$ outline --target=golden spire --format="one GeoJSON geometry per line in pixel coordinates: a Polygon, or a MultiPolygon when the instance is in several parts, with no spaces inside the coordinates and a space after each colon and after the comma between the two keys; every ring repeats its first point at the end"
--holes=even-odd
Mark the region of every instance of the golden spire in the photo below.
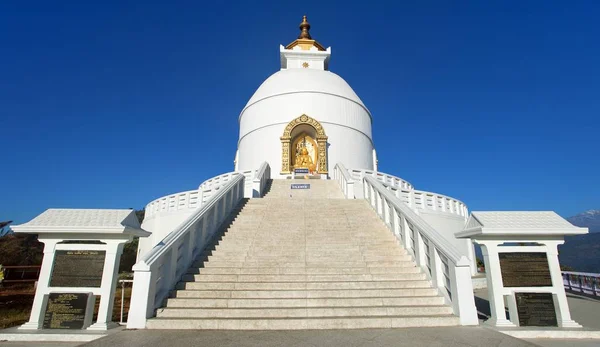
{"type": "Polygon", "coordinates": [[[313,47],[315,47],[320,51],[325,51],[325,48],[321,44],[314,40],[312,38],[309,32],[311,26],[307,19],[305,14],[302,21],[299,26],[300,30],[301,30],[300,34],[296,40],[286,46],[286,49],[292,49],[298,45],[302,50],[309,50],[313,47]]]}
{"type": "Polygon", "coordinates": [[[305,15],[304,14],[303,18],[302,22],[301,22],[299,27],[301,31],[300,36],[299,34],[298,39],[312,39],[309,33],[310,27],[310,25],[308,21],[307,20],[307,16],[305,15]]]}

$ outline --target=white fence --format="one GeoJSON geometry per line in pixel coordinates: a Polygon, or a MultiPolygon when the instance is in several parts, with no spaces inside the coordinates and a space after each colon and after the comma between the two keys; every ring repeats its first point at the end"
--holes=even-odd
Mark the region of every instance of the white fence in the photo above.
{"type": "Polygon", "coordinates": [[[570,272],[563,271],[562,274],[565,290],[573,292],[577,292],[589,295],[600,296],[600,274],[596,273],[570,272]]]}
{"type": "Polygon", "coordinates": [[[443,195],[425,191],[415,190],[413,186],[408,182],[398,177],[383,173],[366,170],[350,169],[349,172],[352,178],[360,182],[364,177],[369,176],[373,177],[382,183],[387,189],[392,191],[400,200],[415,210],[424,210],[444,214],[449,214],[462,217],[466,221],[468,218],[468,208],[464,203],[456,199],[443,195]]]}
{"type": "MultiPolygon", "coordinates": [[[[216,176],[205,181],[200,185],[198,189],[171,194],[157,199],[147,204],[145,208],[145,218],[152,218],[159,214],[173,212],[183,210],[193,210],[198,208],[205,204],[211,196],[232,179],[240,174],[244,175],[246,184],[245,191],[252,193],[253,180],[257,171],[250,170],[242,172],[231,172],[216,176]]],[[[245,197],[252,197],[248,192],[245,197]]]]}
{"type": "Polygon", "coordinates": [[[381,172],[368,170],[358,169],[349,169],[350,176],[355,180],[360,181],[366,176],[370,176],[375,178],[384,183],[396,188],[410,190],[415,188],[407,181],[401,178],[381,172]]]}
{"type": "Polygon", "coordinates": [[[335,165],[333,175],[334,180],[338,182],[338,184],[342,190],[347,199],[355,199],[355,190],[354,184],[355,182],[343,164],[339,163],[335,165]]]}
{"type": "Polygon", "coordinates": [[[368,175],[363,177],[364,198],[368,201],[380,217],[397,238],[401,240],[409,253],[413,255],[417,264],[428,276],[433,284],[452,306],[454,314],[458,316],[462,325],[478,325],[478,319],[474,300],[469,259],[458,252],[447,240],[428,224],[408,206],[402,202],[377,179],[368,175]]]}
{"type": "Polygon", "coordinates": [[[134,265],[134,282],[127,326],[130,329],[143,329],[146,325],[146,319],[154,315],[156,309],[162,304],[176,284],[213,237],[223,222],[244,197],[244,175],[235,175],[214,194],[211,198],[157,245],[153,248],[134,265]]]}
{"type": "Polygon", "coordinates": [[[468,209],[466,205],[459,200],[439,194],[424,191],[399,189],[391,186],[384,183],[384,186],[403,202],[415,210],[422,210],[433,211],[437,213],[457,215],[461,217],[466,221],[468,218],[468,209]]]}

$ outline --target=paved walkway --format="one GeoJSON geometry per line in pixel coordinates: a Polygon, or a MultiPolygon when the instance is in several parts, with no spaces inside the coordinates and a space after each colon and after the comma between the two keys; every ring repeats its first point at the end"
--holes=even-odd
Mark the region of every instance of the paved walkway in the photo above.
{"type": "Polygon", "coordinates": [[[149,330],[138,330],[126,331],[85,344],[86,347],[104,347],[125,346],[129,347],[154,346],[184,347],[191,346],[217,346],[221,347],[232,346],[254,346],[258,347],[281,346],[291,347],[302,346],[350,347],[365,346],[381,347],[386,346],[426,346],[457,347],[470,346],[499,347],[536,346],[531,343],[480,327],[446,327],[442,328],[371,329],[343,330],[310,330],[288,331],[231,331],[149,330]]]}

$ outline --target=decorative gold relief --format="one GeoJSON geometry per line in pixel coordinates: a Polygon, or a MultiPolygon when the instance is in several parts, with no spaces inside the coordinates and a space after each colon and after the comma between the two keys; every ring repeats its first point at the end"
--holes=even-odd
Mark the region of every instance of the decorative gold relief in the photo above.
{"type": "Polygon", "coordinates": [[[285,127],[283,135],[280,139],[282,143],[282,165],[281,174],[290,174],[294,168],[307,168],[312,172],[327,174],[327,137],[321,124],[316,120],[304,114],[293,120],[285,127]],[[313,128],[315,132],[315,139],[305,132],[296,135],[292,144],[292,132],[297,126],[305,124],[313,128]]]}
{"type": "Polygon", "coordinates": [[[305,62],[301,65],[305,68],[308,68],[309,67],[309,63],[305,62]]]}

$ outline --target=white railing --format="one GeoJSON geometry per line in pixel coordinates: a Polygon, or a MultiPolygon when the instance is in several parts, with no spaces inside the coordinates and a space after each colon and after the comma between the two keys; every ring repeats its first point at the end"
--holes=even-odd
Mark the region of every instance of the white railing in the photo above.
{"type": "Polygon", "coordinates": [[[402,242],[409,253],[413,255],[418,266],[422,268],[433,284],[452,306],[454,314],[459,317],[461,325],[478,325],[478,319],[474,301],[469,258],[464,256],[437,231],[427,223],[409,207],[401,201],[380,182],[375,177],[365,176],[363,180],[364,197],[370,204],[392,232],[402,242]]]}
{"type": "Polygon", "coordinates": [[[355,181],[351,176],[348,171],[342,163],[337,163],[334,168],[333,177],[338,183],[344,194],[347,199],[355,199],[354,186],[355,181]]]}
{"type": "Polygon", "coordinates": [[[596,296],[600,296],[600,274],[596,273],[572,272],[563,271],[562,274],[565,290],[596,296]]]}
{"type": "Polygon", "coordinates": [[[269,164],[265,160],[260,166],[252,180],[251,196],[249,196],[246,192],[245,197],[250,197],[257,198],[263,196],[266,185],[271,176],[269,164]]]}
{"type": "Polygon", "coordinates": [[[350,176],[357,181],[361,181],[366,176],[370,176],[374,177],[380,181],[393,187],[401,189],[411,190],[415,188],[407,181],[398,177],[384,173],[376,171],[359,169],[349,169],[350,176]]]}
{"type": "MultiPolygon", "coordinates": [[[[145,219],[152,218],[158,214],[173,212],[184,210],[194,210],[200,207],[207,202],[213,194],[235,177],[241,174],[245,176],[246,187],[246,191],[252,193],[252,184],[255,171],[250,170],[241,172],[231,172],[210,178],[202,183],[197,190],[192,190],[171,194],[157,199],[147,204],[145,208],[145,219]]],[[[253,197],[251,195],[245,197],[253,197]]]]}
{"type": "Polygon", "coordinates": [[[384,173],[367,170],[351,169],[349,171],[352,178],[359,181],[366,176],[370,176],[375,178],[382,183],[388,189],[392,191],[402,201],[415,210],[422,210],[433,211],[438,213],[456,215],[461,217],[466,220],[468,217],[468,207],[462,202],[454,198],[439,194],[425,191],[415,190],[413,186],[408,182],[400,178],[384,173]]]}
{"type": "Polygon", "coordinates": [[[214,236],[223,222],[242,199],[244,194],[244,175],[236,175],[217,191],[206,204],[201,207],[170,233],[134,265],[134,282],[127,326],[128,328],[144,329],[146,324],[146,319],[153,316],[156,308],[162,305],[169,293],[214,236]]]}
{"type": "Polygon", "coordinates": [[[450,214],[459,216],[466,220],[468,217],[468,208],[464,203],[456,199],[443,195],[435,193],[417,190],[411,190],[399,189],[391,186],[384,183],[383,185],[402,201],[415,210],[425,210],[440,213],[450,214]]]}

